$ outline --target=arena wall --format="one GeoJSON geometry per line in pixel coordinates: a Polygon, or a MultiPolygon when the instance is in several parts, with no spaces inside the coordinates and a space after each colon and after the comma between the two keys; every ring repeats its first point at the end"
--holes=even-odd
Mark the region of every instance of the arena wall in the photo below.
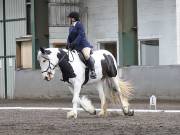
{"type": "MultiPolygon", "coordinates": [[[[158,99],[171,100],[180,100],[180,82],[179,84],[180,76],[180,66],[175,66],[171,65],[173,66],[159,66],[155,67],[147,66],[134,66],[119,68],[119,75],[122,79],[131,83],[134,88],[134,94],[132,98],[132,100],[144,100],[149,99],[149,98],[152,94],[156,95],[158,99]]],[[[48,82],[44,80],[42,80],[41,73],[39,70],[31,71],[33,70],[22,70],[20,71],[16,71],[16,82],[14,94],[14,98],[17,99],[27,98],[28,99],[47,99],[72,98],[72,96],[67,86],[64,82],[60,81],[60,73],[61,72],[57,71],[56,72],[55,78],[51,81],[48,82]]],[[[89,96],[93,98],[97,98],[98,97],[97,92],[95,88],[95,85],[89,85],[91,86],[83,87],[81,94],[89,95],[89,96]]]]}

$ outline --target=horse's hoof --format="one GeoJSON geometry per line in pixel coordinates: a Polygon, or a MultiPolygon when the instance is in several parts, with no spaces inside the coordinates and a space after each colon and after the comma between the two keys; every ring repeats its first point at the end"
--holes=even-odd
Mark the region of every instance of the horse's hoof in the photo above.
{"type": "Polygon", "coordinates": [[[134,110],[130,110],[129,107],[123,107],[123,109],[122,109],[125,116],[133,116],[134,114],[134,110]]]}
{"type": "Polygon", "coordinates": [[[127,115],[129,114],[124,112],[123,112],[126,117],[127,115]]]}
{"type": "Polygon", "coordinates": [[[134,116],[134,110],[130,110],[128,113],[128,116],[134,116]]]}
{"type": "Polygon", "coordinates": [[[76,119],[77,118],[77,114],[72,111],[71,111],[67,113],[67,118],[75,118],[76,119]]]}
{"type": "Polygon", "coordinates": [[[91,115],[96,115],[96,109],[93,114],[91,115]]]}
{"type": "Polygon", "coordinates": [[[129,107],[122,107],[123,112],[125,116],[127,116],[129,112],[129,107]]]}
{"type": "Polygon", "coordinates": [[[107,115],[108,114],[102,111],[101,110],[98,114],[99,117],[106,117],[107,115]]]}

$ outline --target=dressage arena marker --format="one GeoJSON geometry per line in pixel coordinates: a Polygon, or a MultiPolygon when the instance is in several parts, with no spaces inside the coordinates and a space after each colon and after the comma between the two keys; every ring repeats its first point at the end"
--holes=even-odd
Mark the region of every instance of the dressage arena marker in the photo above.
{"type": "MultiPolygon", "coordinates": [[[[56,107],[0,107],[0,110],[64,110],[69,111],[67,110],[72,110],[72,108],[56,107]]],[[[147,112],[154,113],[162,112],[167,113],[180,113],[180,110],[156,110],[140,109],[134,109],[134,112],[147,113],[147,112]]],[[[107,109],[108,112],[122,112],[122,109],[107,109]]],[[[78,108],[79,111],[83,111],[83,110],[82,108],[78,108]]],[[[100,111],[100,109],[96,109],[96,111],[100,111]]]]}
{"type": "Polygon", "coordinates": [[[0,59],[0,70],[2,67],[2,63],[0,59]]]}
{"type": "Polygon", "coordinates": [[[150,98],[150,108],[151,110],[153,105],[155,110],[156,110],[156,103],[157,99],[155,95],[152,95],[150,98]]]}

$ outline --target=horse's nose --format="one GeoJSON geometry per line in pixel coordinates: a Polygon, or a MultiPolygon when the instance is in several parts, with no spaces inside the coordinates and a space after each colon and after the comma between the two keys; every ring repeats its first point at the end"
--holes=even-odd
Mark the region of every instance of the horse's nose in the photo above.
{"type": "Polygon", "coordinates": [[[53,73],[49,72],[46,74],[50,75],[53,73]]]}
{"type": "Polygon", "coordinates": [[[49,81],[48,77],[46,75],[45,80],[48,81],[49,81]]]}

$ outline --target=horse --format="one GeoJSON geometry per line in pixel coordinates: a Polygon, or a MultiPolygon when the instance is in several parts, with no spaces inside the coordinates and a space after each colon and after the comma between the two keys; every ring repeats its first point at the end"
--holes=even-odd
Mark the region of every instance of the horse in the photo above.
{"type": "Polygon", "coordinates": [[[68,86],[73,96],[72,102],[73,106],[71,111],[67,112],[67,118],[77,118],[78,112],[78,106],[80,106],[87,112],[91,114],[96,114],[96,110],[89,99],[85,96],[80,96],[80,93],[82,86],[90,84],[96,84],[100,100],[101,106],[100,113],[99,111],[98,116],[102,117],[107,116],[107,106],[108,102],[118,103],[122,102],[122,108],[124,115],[130,116],[134,116],[134,110],[130,108],[128,99],[132,94],[133,89],[130,84],[125,81],[121,80],[118,75],[117,65],[116,61],[114,57],[109,51],[105,50],[96,50],[90,55],[94,60],[95,67],[95,71],[97,75],[96,79],[91,79],[89,76],[89,71],[83,58],[80,52],[74,50],[70,50],[59,48],[40,48],[37,55],[37,59],[39,62],[43,79],[49,81],[53,79],[55,72],[56,67],[59,67],[62,75],[63,80],[68,86]]]}

